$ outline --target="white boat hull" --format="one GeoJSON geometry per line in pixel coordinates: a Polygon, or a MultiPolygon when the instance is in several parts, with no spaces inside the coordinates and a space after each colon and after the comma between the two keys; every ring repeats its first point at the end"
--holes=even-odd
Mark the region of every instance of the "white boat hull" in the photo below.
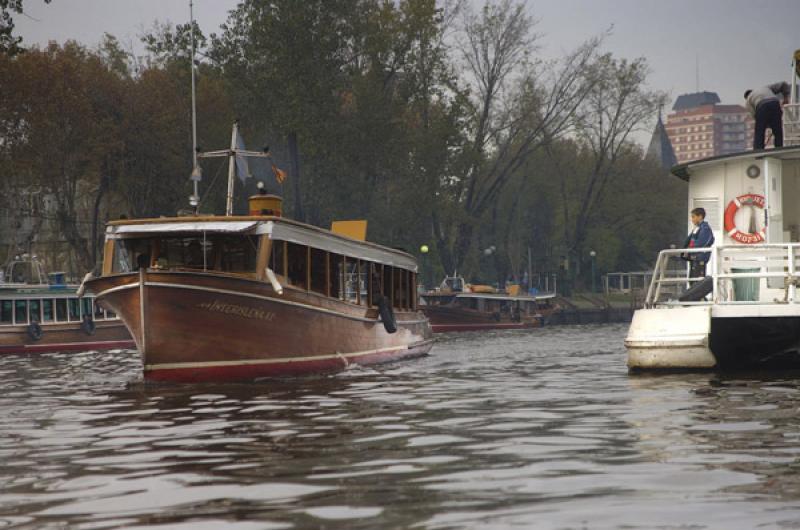
{"type": "Polygon", "coordinates": [[[635,312],[625,343],[628,353],[628,368],[634,370],[695,369],[704,369],[713,368],[716,364],[716,360],[709,347],[711,328],[711,308],[706,306],[642,309],[635,312]]]}

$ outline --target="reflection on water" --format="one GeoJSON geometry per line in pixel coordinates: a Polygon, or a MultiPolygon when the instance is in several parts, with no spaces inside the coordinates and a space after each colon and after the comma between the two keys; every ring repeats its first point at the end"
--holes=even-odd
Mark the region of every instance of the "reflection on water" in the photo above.
{"type": "Polygon", "coordinates": [[[556,528],[677,527],[750,528],[759,526],[800,527],[798,374],[633,376],[626,374],[622,326],[565,328],[445,337],[428,358],[372,369],[355,369],[337,375],[249,384],[181,386],[142,384],[138,357],[130,352],[1,357],[0,373],[0,528],[106,528],[117,527],[199,529],[340,528],[556,528]]]}

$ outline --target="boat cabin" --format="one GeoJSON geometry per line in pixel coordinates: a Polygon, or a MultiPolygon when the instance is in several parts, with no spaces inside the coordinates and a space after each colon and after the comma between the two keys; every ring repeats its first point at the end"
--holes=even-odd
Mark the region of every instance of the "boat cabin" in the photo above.
{"type": "Polygon", "coordinates": [[[47,273],[43,264],[36,256],[23,254],[14,257],[6,266],[0,282],[0,327],[9,326],[28,325],[35,322],[45,324],[68,323],[72,322],[81,323],[88,317],[96,321],[117,319],[116,313],[106,310],[96,303],[93,296],[78,297],[75,286],[67,286],[64,272],[47,273]]]}
{"type": "Polygon", "coordinates": [[[242,278],[272,283],[276,290],[290,289],[296,292],[306,292],[357,306],[376,307],[380,295],[386,297],[396,310],[416,311],[416,282],[417,266],[413,257],[403,252],[364,241],[359,241],[322,229],[280,217],[264,216],[238,216],[210,217],[172,218],[112,222],[107,229],[103,276],[133,272],[139,270],[202,273],[242,278]]]}
{"type": "Polygon", "coordinates": [[[689,219],[691,210],[701,207],[706,211],[706,220],[714,231],[715,241],[712,249],[675,249],[662,251],[656,264],[653,278],[644,306],[707,304],[759,304],[794,303],[797,282],[797,265],[800,258],[800,146],[763,150],[720,156],[686,163],[673,168],[672,173],[688,182],[687,230],[694,228],[689,219]],[[688,278],[687,256],[704,252],[709,258],[705,276],[713,279],[706,289],[691,289],[703,278],[688,278]]]}

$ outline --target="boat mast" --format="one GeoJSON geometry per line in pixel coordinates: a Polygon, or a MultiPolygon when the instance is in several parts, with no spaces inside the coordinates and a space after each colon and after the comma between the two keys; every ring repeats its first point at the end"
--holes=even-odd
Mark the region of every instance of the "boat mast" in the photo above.
{"type": "Polygon", "coordinates": [[[228,149],[204,152],[197,154],[197,158],[211,158],[228,157],[228,176],[226,202],[226,216],[233,216],[233,210],[234,182],[237,174],[236,165],[236,158],[240,156],[242,160],[247,157],[266,158],[271,158],[267,147],[260,151],[252,151],[240,148],[239,145],[240,136],[238,131],[239,125],[238,121],[234,121],[232,130],[230,147],[228,149]]]}
{"type": "Polygon", "coordinates": [[[189,203],[193,206],[195,214],[199,211],[199,192],[198,187],[201,176],[201,172],[198,165],[197,140],[196,113],[196,100],[195,61],[194,19],[193,18],[193,1],[189,0],[190,14],[190,31],[191,53],[190,61],[191,75],[191,94],[192,116],[192,145],[193,167],[191,178],[193,185],[193,193],[189,203]]]}
{"type": "Polygon", "coordinates": [[[226,216],[231,216],[233,213],[233,203],[234,183],[234,179],[236,171],[235,164],[235,157],[237,149],[238,125],[238,121],[235,121],[233,125],[231,140],[229,159],[227,196],[226,205],[226,216]]]}

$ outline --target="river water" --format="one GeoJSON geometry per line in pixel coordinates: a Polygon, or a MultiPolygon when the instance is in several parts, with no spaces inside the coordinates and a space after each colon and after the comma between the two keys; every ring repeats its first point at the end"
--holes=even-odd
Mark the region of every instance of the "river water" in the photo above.
{"type": "Polygon", "coordinates": [[[141,383],[141,363],[134,351],[1,357],[0,365],[0,528],[60,529],[143,528],[209,529],[350,528],[800,528],[800,455],[799,374],[629,376],[625,368],[625,325],[444,336],[429,357],[371,369],[356,368],[337,375],[233,385],[154,385],[141,383]]]}

